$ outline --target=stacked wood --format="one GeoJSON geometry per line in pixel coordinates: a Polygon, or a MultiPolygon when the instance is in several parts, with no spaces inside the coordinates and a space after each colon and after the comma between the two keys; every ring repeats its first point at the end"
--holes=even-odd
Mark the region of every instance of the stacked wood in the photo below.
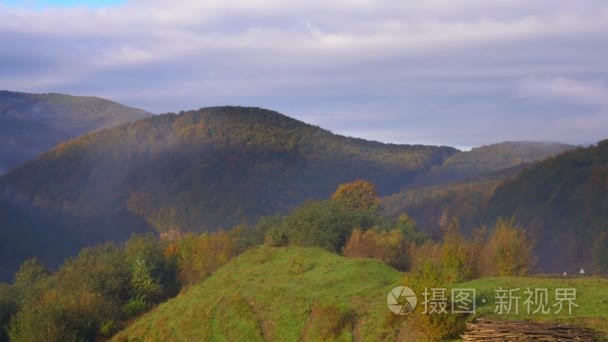
{"type": "Polygon", "coordinates": [[[478,319],[471,323],[467,323],[467,329],[462,336],[462,342],[473,341],[596,341],[600,340],[595,332],[588,329],[553,323],[540,323],[520,321],[495,321],[483,319],[478,319]]]}

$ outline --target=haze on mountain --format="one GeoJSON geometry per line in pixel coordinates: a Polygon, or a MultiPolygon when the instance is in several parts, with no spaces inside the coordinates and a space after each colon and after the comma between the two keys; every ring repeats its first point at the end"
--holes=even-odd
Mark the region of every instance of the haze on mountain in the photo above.
{"type": "Polygon", "coordinates": [[[175,114],[160,115],[83,136],[64,143],[33,161],[13,170],[0,179],[0,193],[4,203],[0,207],[2,267],[13,271],[25,257],[35,255],[51,265],[56,265],[82,247],[99,241],[124,239],[134,231],[215,230],[221,227],[228,228],[240,223],[251,223],[263,216],[286,212],[308,199],[326,198],[339,184],[361,178],[374,182],[382,194],[390,194],[407,185],[419,174],[442,162],[458,150],[450,147],[386,144],[341,136],[268,110],[238,107],[215,107],[175,114]]]}
{"type": "Polygon", "coordinates": [[[482,219],[483,213],[496,188],[506,179],[514,176],[533,163],[574,148],[575,146],[561,143],[524,141],[518,142],[509,141],[475,148],[469,151],[456,153],[447,158],[444,163],[435,166],[427,172],[419,175],[408,188],[386,197],[384,201],[384,210],[388,215],[397,216],[406,211],[427,233],[437,237],[442,235],[440,223],[442,217],[457,217],[463,230],[469,234],[475,226],[485,223],[482,219]]]}
{"type": "Polygon", "coordinates": [[[63,141],[89,132],[111,127],[150,116],[151,114],[142,110],[125,106],[112,101],[96,97],[74,96],[53,93],[43,94],[34,94],[5,91],[0,91],[0,174],[4,173],[16,166],[28,160],[32,159],[63,141]]]}
{"type": "MultiPolygon", "coordinates": [[[[394,215],[409,213],[419,222],[420,229],[433,234],[439,218],[445,214],[459,218],[465,231],[495,215],[488,215],[488,204],[498,186],[508,177],[513,177],[529,164],[573,147],[556,143],[506,142],[462,152],[450,147],[386,144],[341,136],[272,111],[246,107],[213,107],[192,111],[159,115],[96,132],[65,142],[31,162],[17,168],[0,178],[0,223],[2,227],[2,277],[7,280],[25,257],[36,256],[53,267],[83,247],[103,241],[125,239],[133,232],[211,231],[244,223],[255,223],[260,217],[286,213],[306,200],[326,198],[339,184],[362,178],[375,183],[382,195],[388,196],[384,203],[386,211],[394,215]]],[[[495,211],[506,218],[514,214],[508,210],[495,211]]]]}

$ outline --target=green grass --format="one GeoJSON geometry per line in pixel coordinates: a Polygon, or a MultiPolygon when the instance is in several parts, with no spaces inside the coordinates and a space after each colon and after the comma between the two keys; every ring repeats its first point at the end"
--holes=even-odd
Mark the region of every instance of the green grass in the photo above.
{"type": "Polygon", "coordinates": [[[377,340],[391,337],[399,331],[393,327],[394,316],[386,307],[386,297],[390,289],[402,282],[403,274],[375,260],[349,259],[314,248],[277,248],[259,247],[242,255],[223,267],[206,280],[140,318],[124,331],[115,336],[114,340],[149,340],[153,341],[182,340],[246,340],[250,341],[271,340],[292,341],[301,340],[351,340],[355,337],[367,340],[377,340]]]}
{"type": "Polygon", "coordinates": [[[589,327],[600,331],[608,335],[608,280],[603,278],[589,277],[582,278],[578,277],[503,277],[499,278],[490,278],[474,280],[457,286],[463,288],[475,288],[478,296],[478,307],[475,315],[495,319],[514,320],[549,321],[569,323],[589,327]],[[496,304],[495,291],[500,287],[504,289],[520,289],[517,295],[521,297],[519,301],[519,313],[499,314],[495,313],[496,304]],[[533,306],[528,314],[524,301],[528,298],[524,291],[529,287],[533,292],[535,288],[549,290],[549,307],[552,311],[548,314],[533,313],[533,306]],[[560,314],[555,314],[555,308],[551,306],[555,301],[555,288],[575,288],[577,293],[575,303],[578,307],[572,307],[572,313],[568,314],[566,305],[560,314]],[[480,300],[486,298],[486,304],[481,304],[480,300]]]}
{"type": "MultiPolygon", "coordinates": [[[[280,248],[258,247],[234,259],[204,281],[139,318],[116,336],[113,340],[172,341],[212,340],[224,341],[241,340],[255,341],[270,340],[290,341],[303,340],[395,340],[403,327],[404,317],[392,314],[386,306],[386,296],[394,286],[403,285],[404,274],[380,262],[366,259],[350,259],[315,248],[280,248]]],[[[477,312],[470,320],[480,316],[501,320],[523,320],[564,322],[593,328],[608,335],[608,280],[599,278],[502,277],[480,279],[452,286],[460,288],[475,288],[478,296],[477,312]],[[527,314],[523,302],[526,296],[523,292],[528,287],[549,289],[549,303],[553,302],[555,288],[577,288],[577,307],[570,316],[565,311],[557,315],[527,314]],[[495,288],[508,289],[521,288],[519,315],[495,315],[495,288]],[[487,304],[481,305],[481,298],[486,298],[487,304]]],[[[417,310],[421,309],[422,297],[418,294],[419,305],[417,310]]]]}

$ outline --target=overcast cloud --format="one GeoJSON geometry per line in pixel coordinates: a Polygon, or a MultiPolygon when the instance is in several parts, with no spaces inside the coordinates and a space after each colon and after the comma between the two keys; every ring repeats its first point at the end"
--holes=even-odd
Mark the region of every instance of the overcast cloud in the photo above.
{"type": "Polygon", "coordinates": [[[601,0],[556,1],[552,0],[428,0],[424,1],[312,0],[298,2],[279,0],[210,0],[180,1],[136,0],[112,7],[80,7],[3,5],[0,0],[0,89],[33,92],[59,92],[80,95],[96,95],[158,113],[227,104],[259,106],[272,109],[343,134],[389,142],[473,146],[507,140],[546,140],[590,144],[608,136],[608,2],[601,0]]]}

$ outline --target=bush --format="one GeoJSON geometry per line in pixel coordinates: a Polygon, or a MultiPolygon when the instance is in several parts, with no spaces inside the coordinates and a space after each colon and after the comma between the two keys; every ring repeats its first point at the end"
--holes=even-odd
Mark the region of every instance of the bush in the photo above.
{"type": "Polygon", "coordinates": [[[292,214],[285,218],[285,225],[290,245],[306,247],[321,247],[333,252],[341,251],[357,222],[355,217],[350,213],[335,203],[330,201],[310,201],[295,210],[292,214]]]}
{"type": "Polygon", "coordinates": [[[267,230],[264,239],[264,243],[269,246],[275,247],[279,247],[286,246],[289,241],[286,229],[282,226],[274,226],[267,230]]]}
{"type": "Polygon", "coordinates": [[[526,233],[522,228],[515,223],[514,218],[506,219],[499,218],[488,240],[479,257],[481,269],[480,268],[479,273],[484,276],[523,276],[530,273],[536,261],[536,259],[533,253],[534,242],[526,233]]]}
{"type": "MultiPolygon", "coordinates": [[[[425,290],[435,288],[448,288],[454,272],[449,265],[446,265],[444,258],[444,246],[439,243],[428,242],[417,248],[416,253],[419,253],[413,264],[411,272],[406,276],[405,283],[409,287],[417,294],[423,294],[425,290]]],[[[406,317],[408,328],[414,331],[414,335],[419,339],[423,338],[424,340],[435,341],[455,339],[464,331],[467,315],[461,314],[427,314],[423,313],[423,306],[419,304],[413,314],[406,317]]],[[[448,304],[451,301],[450,292],[446,290],[446,298],[448,304]]],[[[424,300],[419,296],[420,301],[424,300]]]]}
{"type": "Polygon", "coordinates": [[[459,232],[459,224],[457,220],[452,220],[443,227],[444,231],[442,250],[442,267],[444,275],[446,281],[452,283],[469,279],[473,273],[473,267],[474,265],[469,244],[459,232]]]}
{"type": "Polygon", "coordinates": [[[215,233],[190,234],[186,235],[176,242],[175,252],[174,256],[176,260],[178,272],[178,279],[182,285],[189,285],[201,281],[242,251],[239,247],[239,237],[234,235],[238,232],[234,231],[228,232],[220,231],[215,233]]]}
{"type": "Polygon", "coordinates": [[[401,270],[407,270],[409,265],[408,261],[409,247],[410,243],[406,240],[401,231],[397,230],[385,231],[368,230],[364,232],[359,229],[355,229],[345,246],[343,254],[348,257],[359,258],[372,258],[380,260],[391,266],[401,270]]]}
{"type": "Polygon", "coordinates": [[[354,313],[349,311],[344,311],[334,306],[322,306],[316,303],[311,307],[309,316],[304,328],[301,339],[304,341],[317,341],[340,340],[348,340],[353,339],[349,332],[353,330],[354,321],[356,317],[354,313]]]}

